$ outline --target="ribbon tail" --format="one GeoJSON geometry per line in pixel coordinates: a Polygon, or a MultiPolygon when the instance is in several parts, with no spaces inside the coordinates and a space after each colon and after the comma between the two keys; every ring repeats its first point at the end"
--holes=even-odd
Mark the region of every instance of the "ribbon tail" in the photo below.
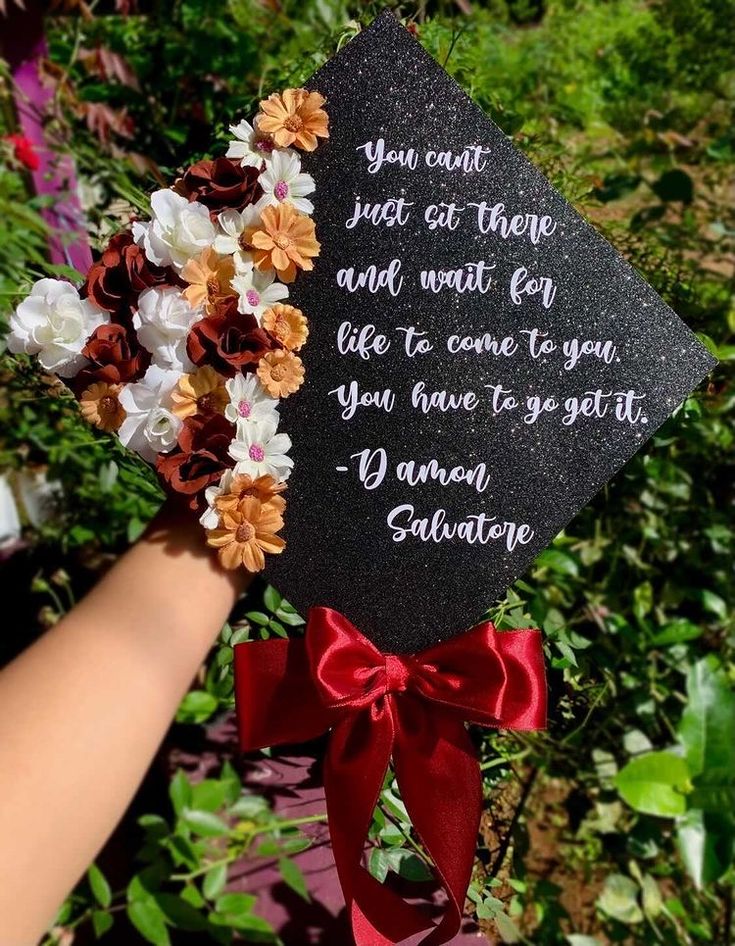
{"type": "Polygon", "coordinates": [[[393,754],[394,766],[402,797],[417,833],[435,865],[436,871],[448,897],[447,907],[440,922],[422,941],[423,946],[438,946],[451,940],[460,929],[466,892],[471,878],[482,807],[482,781],[475,751],[464,724],[456,715],[407,696],[400,702],[393,754]]]}
{"type": "Polygon", "coordinates": [[[330,835],[337,869],[351,921],[356,946],[391,946],[427,927],[430,923],[394,892],[377,881],[361,864],[367,835],[392,753],[395,729],[393,699],[387,696],[367,708],[340,721],[332,731],[324,772],[330,835]]]}
{"type": "Polygon", "coordinates": [[[235,699],[240,747],[244,751],[285,743],[296,743],[308,741],[325,732],[333,722],[333,715],[323,706],[311,673],[304,640],[269,640],[257,642],[244,642],[233,647],[235,699]],[[294,710],[294,699],[298,699],[298,709],[294,710]]]}

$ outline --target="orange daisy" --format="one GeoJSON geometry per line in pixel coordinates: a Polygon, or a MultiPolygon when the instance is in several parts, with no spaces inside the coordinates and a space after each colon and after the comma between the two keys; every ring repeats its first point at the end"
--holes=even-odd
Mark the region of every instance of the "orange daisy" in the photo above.
{"type": "Polygon", "coordinates": [[[253,258],[256,269],[261,270],[274,268],[283,282],[292,282],[296,275],[297,267],[308,271],[313,269],[312,258],[319,255],[320,243],[316,240],[314,223],[309,217],[298,212],[289,203],[285,202],[275,206],[269,206],[262,212],[260,224],[246,231],[246,242],[253,250],[253,258]]]}
{"type": "Polygon", "coordinates": [[[257,375],[267,392],[274,398],[285,398],[299,389],[304,381],[305,371],[303,363],[300,358],[289,351],[280,349],[268,353],[258,362],[257,375]]]}
{"type": "Polygon", "coordinates": [[[306,151],[316,150],[319,138],[328,138],[328,115],[322,108],[326,100],[321,94],[301,89],[286,89],[283,93],[274,93],[260,103],[260,110],[257,120],[258,130],[271,136],[276,146],[280,148],[294,146],[306,151]]]}
{"type": "Polygon", "coordinates": [[[286,304],[277,303],[263,313],[260,325],[288,350],[299,351],[304,344],[308,336],[307,321],[301,310],[293,306],[286,304]]]}
{"type": "Polygon", "coordinates": [[[221,512],[221,528],[208,531],[207,544],[217,549],[220,562],[225,568],[231,570],[243,565],[249,572],[260,572],[265,566],[264,553],[280,554],[285,546],[285,541],[275,534],[283,527],[283,518],[280,511],[268,504],[264,505],[256,497],[248,496],[240,501],[235,509],[221,512]]]}
{"type": "Polygon", "coordinates": [[[227,379],[220,375],[210,366],[203,366],[190,373],[181,376],[171,394],[173,404],[172,412],[181,419],[198,413],[205,414],[217,413],[224,414],[225,408],[229,402],[229,397],[225,385],[227,379]]]}
{"type": "Polygon", "coordinates": [[[118,430],[127,415],[119,400],[119,396],[122,386],[101,382],[97,382],[92,384],[83,391],[79,399],[81,414],[87,422],[107,432],[113,432],[118,430]]]}
{"type": "Polygon", "coordinates": [[[232,510],[236,508],[241,500],[250,496],[257,498],[264,505],[270,504],[281,513],[285,509],[286,503],[284,497],[280,495],[286,488],[286,483],[275,480],[269,473],[254,478],[247,474],[235,474],[225,492],[215,498],[215,507],[219,512],[232,510]]]}
{"type": "Polygon", "coordinates": [[[189,285],[182,293],[193,308],[204,305],[209,313],[218,301],[234,294],[231,285],[231,280],[235,273],[234,261],[231,256],[220,257],[212,247],[208,247],[198,257],[190,259],[184,266],[180,275],[189,285]]]}

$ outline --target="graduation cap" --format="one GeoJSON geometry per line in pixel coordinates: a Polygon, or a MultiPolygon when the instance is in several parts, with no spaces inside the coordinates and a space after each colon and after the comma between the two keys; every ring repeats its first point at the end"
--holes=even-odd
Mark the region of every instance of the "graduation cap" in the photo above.
{"type": "Polygon", "coordinates": [[[384,651],[413,652],[468,629],[657,429],[716,363],[688,328],[608,242],[585,221],[388,11],[382,14],[305,83],[326,96],[331,137],[302,162],[317,184],[314,218],[322,247],[318,265],[294,284],[291,300],[310,314],[312,332],[304,357],[308,380],[297,396],[282,404],[283,428],[293,432],[294,472],[289,483],[286,553],[269,563],[269,576],[300,611],[323,604],[339,610],[384,651]]]}

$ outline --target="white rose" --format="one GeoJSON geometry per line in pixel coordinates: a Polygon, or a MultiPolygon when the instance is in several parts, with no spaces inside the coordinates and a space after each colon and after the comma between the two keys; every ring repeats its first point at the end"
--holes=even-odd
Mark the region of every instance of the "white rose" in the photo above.
{"type": "Polygon", "coordinates": [[[133,234],[137,244],[143,247],[147,258],[158,266],[171,265],[179,271],[190,258],[198,256],[205,249],[212,245],[215,235],[215,228],[210,219],[209,210],[202,204],[195,201],[191,202],[171,189],[163,189],[153,193],[151,200],[152,215],[150,223],[133,223],[133,234]]]}
{"type": "Polygon", "coordinates": [[[30,293],[19,305],[10,318],[10,328],[7,338],[8,347],[11,352],[36,355],[43,368],[66,378],[74,376],[87,362],[81,351],[89,337],[98,326],[109,321],[109,314],[85,299],[81,299],[76,288],[67,281],[45,278],[34,283],[30,293]]]}
{"type": "Polygon", "coordinates": [[[154,287],[144,290],[140,295],[138,301],[138,310],[133,317],[133,324],[137,331],[138,338],[142,346],[153,355],[153,364],[165,369],[176,369],[181,373],[192,370],[194,366],[186,354],[186,340],[191,326],[203,316],[203,308],[192,308],[179,290],[173,287],[154,287]]]}
{"type": "Polygon", "coordinates": [[[126,412],[126,416],[118,432],[121,442],[149,462],[153,462],[159,453],[167,453],[176,446],[177,438],[183,422],[172,413],[170,395],[180,376],[178,371],[165,371],[153,364],[140,382],[126,385],[118,397],[126,412]]]}

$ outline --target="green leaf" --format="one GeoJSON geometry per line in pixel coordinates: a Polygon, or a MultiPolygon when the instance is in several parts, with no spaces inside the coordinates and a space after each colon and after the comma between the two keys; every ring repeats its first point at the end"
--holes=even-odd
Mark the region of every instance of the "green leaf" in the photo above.
{"type": "Polygon", "coordinates": [[[127,908],[127,914],[130,921],[146,941],[156,946],[170,946],[170,940],[163,913],[154,899],[135,901],[129,904],[127,908]]]}
{"type": "Polygon", "coordinates": [[[548,568],[553,572],[574,577],[578,576],[579,572],[578,562],[573,556],[568,553],[556,548],[549,548],[540,553],[535,560],[535,566],[548,568]]]}
{"type": "Polygon", "coordinates": [[[728,616],[728,607],[725,601],[718,595],[708,589],[702,589],[700,592],[700,597],[703,608],[713,614],[724,622],[728,616]]]}
{"type": "Polygon", "coordinates": [[[170,783],[169,788],[169,796],[176,814],[180,815],[184,808],[190,804],[191,800],[191,786],[183,771],[179,769],[175,774],[170,783]]]}
{"type": "Polygon", "coordinates": [[[660,816],[677,816],[683,814],[686,808],[686,799],[684,793],[689,787],[689,769],[685,760],[669,752],[663,751],[649,753],[633,759],[614,777],[613,783],[625,801],[637,811],[660,816]]]}
{"type": "Polygon", "coordinates": [[[242,791],[242,784],[240,778],[232,765],[229,761],[225,761],[222,767],[220,775],[220,781],[225,787],[225,799],[228,805],[234,804],[240,796],[242,791]]]}
{"type": "Polygon", "coordinates": [[[687,812],[677,823],[677,839],[680,852],[687,870],[698,889],[716,881],[728,870],[735,854],[735,819],[730,811],[719,814],[710,813],[695,809],[687,812]]]}
{"type": "Polygon", "coordinates": [[[706,657],[693,666],[687,676],[687,693],[688,701],[679,724],[678,734],[692,775],[701,776],[694,785],[713,785],[732,786],[735,779],[735,695],[725,672],[719,666],[714,658],[706,657]]]}
{"type": "Polygon", "coordinates": [[[611,874],[606,878],[602,892],[597,901],[599,908],[609,916],[624,924],[635,924],[641,922],[644,918],[643,913],[638,904],[638,885],[630,878],[620,874],[611,874]]]}
{"type": "Polygon", "coordinates": [[[194,832],[203,837],[212,837],[225,835],[229,833],[229,827],[223,820],[212,812],[188,809],[182,813],[182,818],[185,824],[194,832]]]}
{"type": "Polygon", "coordinates": [[[196,724],[204,723],[218,710],[219,702],[214,695],[203,690],[191,690],[184,698],[179,706],[176,716],[177,722],[196,724]]]}
{"type": "Polygon", "coordinates": [[[212,779],[205,779],[200,782],[196,783],[192,786],[192,795],[190,803],[190,807],[195,809],[209,811],[216,811],[224,805],[227,793],[227,787],[226,783],[212,779]]]}
{"type": "Polygon", "coordinates": [[[264,592],[264,603],[268,610],[274,613],[279,609],[282,600],[281,596],[273,586],[269,585],[264,592]]]}
{"type": "Polygon", "coordinates": [[[522,941],[522,937],[514,921],[504,912],[499,912],[494,918],[497,929],[503,942],[510,944],[515,944],[522,941]]]}
{"type": "Polygon", "coordinates": [[[676,619],[668,623],[652,637],[651,642],[653,646],[667,646],[685,642],[699,638],[703,632],[703,627],[685,619],[676,619]]]}
{"type": "Polygon", "coordinates": [[[231,916],[240,916],[251,913],[253,907],[256,901],[256,897],[249,894],[235,892],[224,894],[217,899],[216,904],[216,909],[219,913],[231,916]]]}
{"type": "Polygon", "coordinates": [[[88,869],[87,876],[92,892],[98,904],[102,907],[108,907],[112,899],[111,889],[106,879],[100,869],[93,863],[88,869]]]}
{"type": "Polygon", "coordinates": [[[207,928],[207,922],[204,916],[193,906],[180,897],[170,893],[155,894],[155,901],[160,908],[167,922],[176,928],[186,931],[198,932],[207,928]]]}
{"type": "Polygon", "coordinates": [[[268,625],[270,621],[270,616],[262,612],[252,611],[245,614],[246,618],[253,623],[264,627],[268,625]]]}
{"type": "Polygon", "coordinates": [[[382,884],[385,880],[390,868],[390,863],[386,852],[383,848],[374,847],[370,852],[368,860],[368,872],[382,884]]]}
{"type": "Polygon", "coordinates": [[[219,864],[212,868],[205,874],[202,888],[204,896],[208,899],[215,900],[221,893],[225,886],[227,879],[227,864],[219,864]]]}
{"type": "Polygon", "coordinates": [[[398,874],[405,879],[415,882],[421,882],[430,879],[432,875],[427,865],[418,855],[411,851],[405,850],[400,850],[392,853],[400,855],[397,862],[396,867],[398,874]]]}
{"type": "Polygon", "coordinates": [[[92,926],[96,938],[99,939],[113,926],[114,920],[114,916],[107,912],[100,910],[93,910],[91,916],[92,926]]]}
{"type": "Polygon", "coordinates": [[[296,863],[290,858],[283,857],[278,860],[278,868],[285,883],[305,901],[310,902],[310,897],[302,871],[296,863]]]}

